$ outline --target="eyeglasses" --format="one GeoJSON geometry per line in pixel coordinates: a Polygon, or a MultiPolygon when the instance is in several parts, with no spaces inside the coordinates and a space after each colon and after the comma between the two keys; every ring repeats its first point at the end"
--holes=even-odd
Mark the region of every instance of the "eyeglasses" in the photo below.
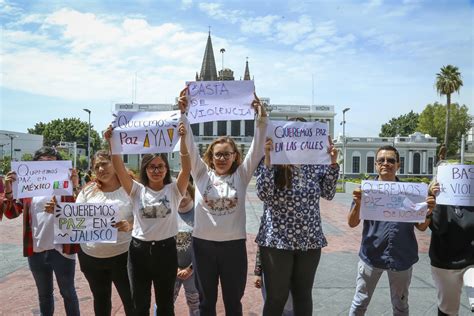
{"type": "Polygon", "coordinates": [[[164,171],[166,169],[166,165],[162,164],[158,165],[149,165],[146,167],[147,171],[151,172],[164,171]]]}
{"type": "Polygon", "coordinates": [[[224,160],[229,160],[234,153],[235,155],[235,152],[217,152],[213,154],[213,157],[218,160],[222,160],[220,159],[224,158],[224,160]]]}
{"type": "Polygon", "coordinates": [[[380,158],[376,160],[377,164],[381,165],[385,163],[385,162],[389,164],[394,165],[396,163],[396,159],[394,158],[380,158]]]}

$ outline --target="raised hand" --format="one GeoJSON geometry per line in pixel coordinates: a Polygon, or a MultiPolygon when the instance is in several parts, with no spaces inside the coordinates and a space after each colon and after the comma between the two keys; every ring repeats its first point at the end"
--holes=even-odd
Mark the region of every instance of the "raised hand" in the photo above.
{"type": "Polygon", "coordinates": [[[183,122],[180,122],[178,128],[178,132],[181,137],[184,137],[185,136],[187,132],[186,127],[183,122]]]}
{"type": "Polygon", "coordinates": [[[180,93],[180,95],[178,99],[178,106],[181,111],[181,113],[185,113],[187,109],[187,95],[188,87],[185,87],[180,93]]]}
{"type": "Polygon", "coordinates": [[[335,147],[333,142],[332,141],[331,136],[328,136],[329,144],[329,146],[327,152],[330,154],[331,158],[331,164],[336,164],[337,162],[338,151],[335,147]]]}

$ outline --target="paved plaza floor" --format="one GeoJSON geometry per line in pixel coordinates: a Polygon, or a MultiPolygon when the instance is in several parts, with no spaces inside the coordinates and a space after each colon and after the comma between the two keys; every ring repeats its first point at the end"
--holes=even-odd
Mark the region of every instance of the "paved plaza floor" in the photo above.
{"type": "MultiPolygon", "coordinates": [[[[351,194],[338,193],[333,201],[320,201],[323,224],[323,230],[330,245],[324,249],[317,272],[313,290],[313,315],[347,315],[354,292],[361,228],[350,229],[345,221],[351,199],[351,194]]],[[[0,315],[39,315],[37,292],[31,273],[28,268],[26,258],[22,257],[22,217],[12,220],[4,219],[0,224],[0,315]]],[[[427,254],[430,235],[429,231],[417,234],[420,252],[420,260],[414,267],[409,299],[411,315],[437,315],[436,294],[430,271],[429,259],[427,254]]],[[[256,196],[254,185],[250,184],[247,200],[247,242],[249,263],[247,287],[243,301],[244,315],[260,315],[262,307],[261,292],[253,287],[253,272],[256,248],[254,241],[258,228],[262,211],[262,204],[256,196]]],[[[385,273],[379,283],[366,315],[392,315],[388,284],[385,273]]],[[[86,280],[76,264],[76,288],[78,293],[82,315],[93,315],[93,305],[92,296],[86,280]]],[[[176,303],[176,316],[187,315],[187,307],[182,292],[176,303]]],[[[117,293],[114,288],[113,299],[113,315],[124,315],[123,308],[117,293]]],[[[55,294],[56,315],[65,315],[62,300],[56,285],[55,294]]],[[[474,315],[469,311],[466,297],[463,293],[460,315],[474,315]]],[[[224,315],[222,303],[219,298],[218,315],[224,315]]]]}

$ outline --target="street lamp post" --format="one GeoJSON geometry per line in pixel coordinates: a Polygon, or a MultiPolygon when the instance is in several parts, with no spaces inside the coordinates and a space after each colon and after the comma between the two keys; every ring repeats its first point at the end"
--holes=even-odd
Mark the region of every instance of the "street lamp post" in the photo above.
{"type": "Polygon", "coordinates": [[[343,115],[343,119],[341,123],[341,124],[343,128],[343,161],[342,176],[344,192],[345,192],[345,181],[344,183],[345,176],[346,158],[346,147],[345,128],[345,122],[346,124],[345,117],[345,113],[350,110],[350,108],[346,108],[342,110],[343,115]]]}
{"type": "MultiPolygon", "coordinates": [[[[19,136],[11,133],[4,133],[2,134],[10,138],[10,161],[13,161],[13,139],[18,137],[19,136]]],[[[3,147],[2,148],[3,150],[3,147]]]]}
{"type": "Polygon", "coordinates": [[[9,145],[9,143],[5,143],[7,144],[2,144],[0,145],[2,154],[1,156],[1,160],[5,159],[4,158],[4,146],[9,145]]]}
{"type": "Polygon", "coordinates": [[[86,108],[85,107],[84,111],[88,113],[88,130],[87,155],[88,169],[86,170],[90,170],[91,166],[90,165],[90,136],[91,126],[90,122],[91,110],[90,110],[86,108]]]}

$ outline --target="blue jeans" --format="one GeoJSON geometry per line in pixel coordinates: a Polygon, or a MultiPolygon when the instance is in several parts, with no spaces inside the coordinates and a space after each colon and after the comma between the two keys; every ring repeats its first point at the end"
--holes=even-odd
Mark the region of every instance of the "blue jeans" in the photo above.
{"type": "Polygon", "coordinates": [[[186,300],[188,307],[190,316],[200,316],[199,309],[199,293],[196,287],[195,283],[194,272],[187,280],[176,279],[174,297],[174,302],[177,299],[181,286],[183,286],[185,293],[186,300]]]}
{"type": "Polygon", "coordinates": [[[78,298],[76,292],[74,283],[75,269],[75,260],[69,259],[65,257],[57,251],[53,249],[39,253],[35,253],[28,258],[28,263],[36,284],[38,292],[41,315],[46,316],[53,315],[54,311],[53,280],[53,273],[54,271],[60,292],[63,298],[66,314],[70,316],[80,315],[78,298]]]}

